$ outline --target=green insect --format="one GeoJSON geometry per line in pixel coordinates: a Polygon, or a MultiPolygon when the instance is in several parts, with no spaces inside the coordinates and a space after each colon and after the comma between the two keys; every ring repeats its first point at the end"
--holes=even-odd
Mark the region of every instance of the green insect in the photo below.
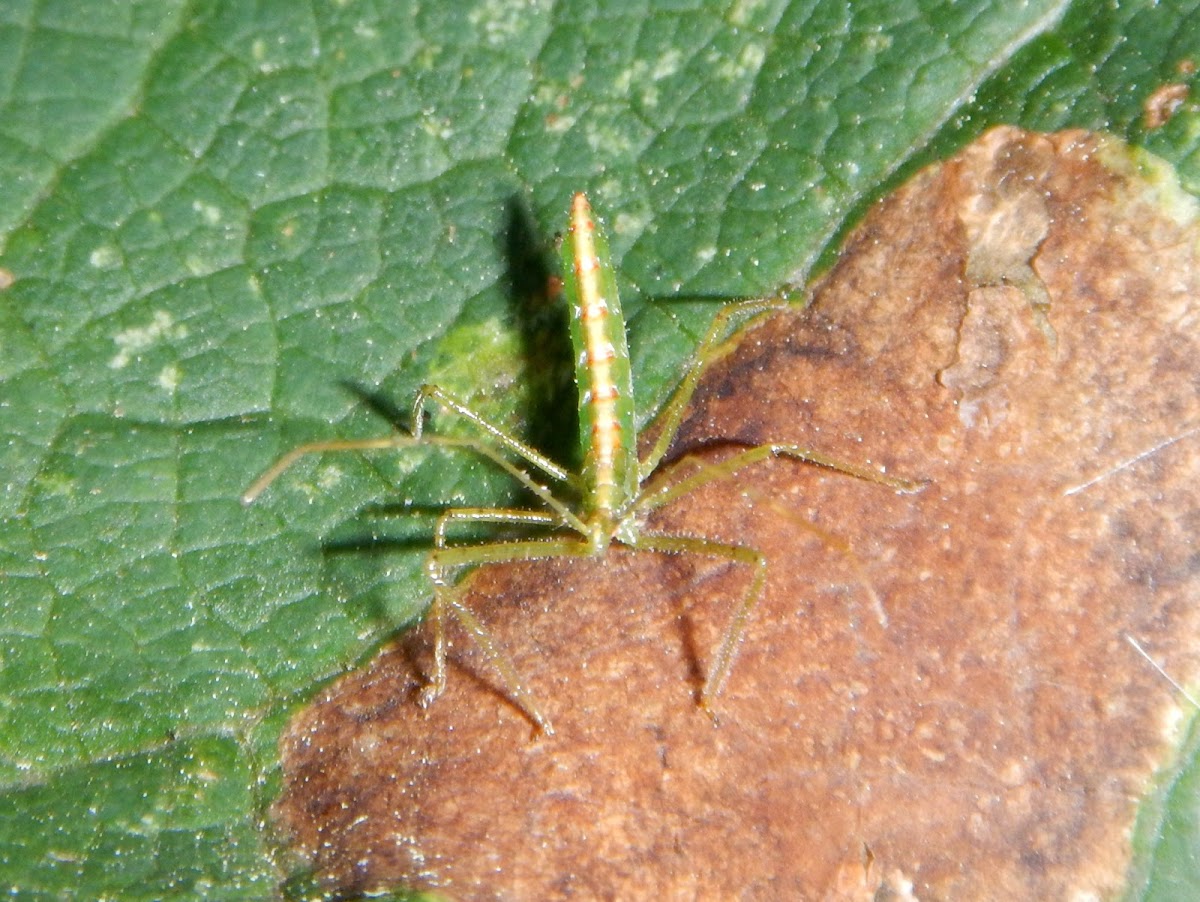
{"type": "Polygon", "coordinates": [[[751,611],[764,591],[767,559],[754,548],[694,536],[661,534],[647,530],[648,514],[710,482],[728,477],[755,463],[774,456],[791,457],[904,492],[916,491],[921,485],[836,460],[791,443],[768,443],[740,450],[722,461],[702,464],[682,478],[668,478],[672,469],[655,473],[677,431],[703,371],[719,357],[720,346],[738,322],[788,305],[782,297],[731,303],[717,315],[662,416],[663,425],[647,456],[638,460],[631,371],[625,328],[607,241],[584,193],[573,196],[568,227],[561,248],[563,292],[570,307],[570,339],[575,356],[583,471],[575,475],[488,421],[436,385],[422,385],[414,401],[410,435],[394,434],[373,439],[320,441],[299,446],[281,458],[246,490],[242,502],[249,504],[300,457],[316,453],[434,446],[467,450],[492,461],[540,499],[545,509],[447,508],[438,518],[426,567],[435,592],[428,614],[434,630],[433,673],[420,698],[423,705],[436,699],[446,686],[446,616],[453,615],[474,638],[503,679],[510,693],[541,732],[552,734],[552,725],[511,663],[481,623],[459,598],[459,579],[465,570],[481,564],[568,557],[601,557],[614,542],[642,551],[695,554],[743,565],[751,570],[750,582],[720,642],[699,695],[699,706],[709,712],[728,677],[751,611]],[[549,532],[532,538],[467,545],[454,545],[447,534],[453,525],[465,522],[516,525],[549,532]],[[481,432],[479,440],[423,434],[423,416],[427,401],[465,418],[481,432]],[[562,499],[563,492],[580,499],[574,504],[562,499]]]}

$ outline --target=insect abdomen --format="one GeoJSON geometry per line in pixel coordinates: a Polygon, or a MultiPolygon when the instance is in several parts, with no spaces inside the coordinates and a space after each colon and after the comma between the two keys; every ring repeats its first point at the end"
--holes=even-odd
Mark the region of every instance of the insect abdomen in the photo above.
{"type": "Polygon", "coordinates": [[[631,378],[625,328],[607,243],[585,195],[579,192],[572,199],[567,239],[562,250],[564,291],[570,307],[571,336],[576,358],[581,445],[586,449],[584,462],[585,508],[589,511],[617,511],[637,493],[637,473],[631,378]]]}

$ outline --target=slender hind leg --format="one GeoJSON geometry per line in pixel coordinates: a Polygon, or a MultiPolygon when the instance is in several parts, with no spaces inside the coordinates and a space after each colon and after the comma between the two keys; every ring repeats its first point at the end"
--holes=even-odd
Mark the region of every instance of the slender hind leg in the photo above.
{"type": "Polygon", "coordinates": [[[698,537],[643,534],[635,547],[639,550],[678,554],[682,553],[722,559],[754,568],[750,585],[739,603],[714,655],[698,697],[699,706],[715,719],[712,705],[726,682],[751,612],[763,594],[766,576],[766,560],[762,553],[751,548],[698,537]]]}
{"type": "MultiPolygon", "coordinates": [[[[656,476],[651,476],[673,442],[703,374],[725,355],[728,337],[735,325],[761,314],[796,306],[782,296],[730,304],[717,314],[686,370],[685,376],[661,414],[662,427],[650,451],[639,464],[643,488],[627,516],[639,518],[715,480],[730,478],[746,467],[773,457],[789,457],[866,481],[877,483],[905,493],[919,491],[926,483],[899,479],[789,443],[777,442],[745,447],[722,461],[702,462],[686,458],[656,476]],[[678,479],[676,470],[688,466],[694,471],[678,479]]],[[[766,578],[766,559],[756,550],[706,539],[642,535],[635,544],[639,548],[703,554],[751,565],[755,568],[754,577],[721,641],[700,694],[700,706],[711,714],[712,705],[728,677],[749,617],[763,592],[766,578]]],[[[871,593],[880,613],[883,609],[872,589],[871,593]]]]}
{"type": "Polygon", "coordinates": [[[839,553],[850,568],[868,600],[880,627],[886,629],[889,624],[889,618],[883,602],[871,581],[863,562],[846,539],[824,529],[787,508],[776,500],[756,491],[748,491],[744,494],[756,503],[768,506],[774,509],[779,517],[789,520],[793,524],[817,537],[821,543],[839,553]]]}
{"type": "Polygon", "coordinates": [[[541,711],[511,662],[482,623],[459,599],[460,587],[457,576],[465,568],[484,563],[528,560],[573,553],[568,549],[581,542],[561,539],[533,540],[465,546],[450,546],[446,528],[455,522],[494,523],[527,526],[560,526],[562,521],[553,513],[510,509],[462,508],[445,511],[439,516],[435,530],[435,545],[426,562],[426,571],[434,587],[434,597],[426,619],[432,619],[434,635],[434,671],[419,698],[421,706],[428,706],[442,694],[446,685],[446,656],[445,615],[448,608],[472,637],[501,677],[507,689],[541,732],[553,735],[553,728],[549,720],[541,711]]]}
{"type": "MultiPolygon", "coordinates": [[[[730,478],[755,463],[778,456],[787,456],[866,481],[878,483],[900,492],[913,492],[922,489],[924,484],[893,478],[789,444],[767,444],[744,449],[720,461],[704,462],[691,458],[684,458],[648,484],[634,507],[634,515],[640,517],[711,482],[730,478]],[[693,472],[676,479],[676,471],[690,468],[693,472]]],[[[638,549],[695,553],[755,566],[752,583],[738,606],[715,654],[699,699],[701,707],[711,714],[713,705],[729,675],[748,621],[765,588],[766,559],[755,549],[702,538],[640,535],[635,545],[638,549]]],[[[881,602],[862,574],[864,582],[880,616],[886,621],[881,602]]]]}
{"type": "Polygon", "coordinates": [[[684,377],[660,414],[662,425],[650,451],[639,464],[639,481],[646,479],[658,466],[677,434],[685,412],[696,390],[700,379],[708,368],[725,356],[722,346],[738,323],[768,312],[792,308],[794,304],[782,298],[769,298],[743,301],[730,304],[717,313],[708,331],[684,370],[684,377]]]}
{"type": "MultiPolygon", "coordinates": [[[[435,546],[427,562],[427,572],[435,588],[435,597],[428,616],[434,621],[434,666],[429,682],[421,694],[421,703],[427,705],[442,692],[446,684],[447,657],[445,633],[445,617],[448,612],[456,617],[498,673],[509,695],[542,733],[554,733],[550,719],[543,713],[515,667],[485,626],[460,599],[461,587],[458,576],[461,571],[485,564],[524,562],[557,558],[594,557],[594,547],[585,538],[555,536],[471,545],[451,545],[446,530],[455,522],[491,523],[533,527],[560,528],[563,524],[557,513],[506,509],[463,508],[446,511],[439,518],[435,533],[435,546]]],[[[678,550],[695,550],[699,545],[690,544],[678,550]]],[[[680,540],[704,545],[704,540],[680,540]]],[[[718,556],[734,557],[716,550],[718,556]]]]}
{"type": "Polygon", "coordinates": [[[282,456],[247,488],[241,498],[243,504],[250,505],[286,470],[302,457],[329,452],[359,452],[373,450],[395,450],[425,446],[434,446],[471,452],[491,461],[518,481],[558,515],[562,524],[581,532],[586,530],[579,516],[553,494],[552,490],[503,456],[500,451],[481,440],[424,434],[423,408],[426,401],[431,400],[471,422],[479,430],[544,474],[569,486],[577,487],[578,479],[529,446],[492,424],[436,385],[426,384],[416,393],[413,407],[411,435],[397,434],[364,439],[328,440],[307,443],[294,448],[282,456]]]}

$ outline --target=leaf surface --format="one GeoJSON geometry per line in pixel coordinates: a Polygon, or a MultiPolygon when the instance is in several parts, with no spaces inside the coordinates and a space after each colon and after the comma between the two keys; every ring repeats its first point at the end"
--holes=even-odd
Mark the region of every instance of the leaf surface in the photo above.
{"type": "MultiPolygon", "coordinates": [[[[838,233],[908,170],[1004,120],[1035,128],[1108,127],[1173,161],[1193,191],[1200,180],[1194,107],[1150,133],[1140,125],[1142,101],[1200,51],[1195,3],[966,2],[738,3],[456,2],[400,5],[256,3],[12,3],[0,10],[0,285],[0,431],[0,569],[0,768],[7,813],[0,821],[0,879],[20,895],[152,898],[178,893],[261,899],[291,872],[262,816],[272,797],[277,728],[294,705],[419,615],[429,594],[420,568],[431,520],[380,515],[381,504],[421,512],[448,503],[501,504],[513,488],[477,461],[429,454],[329,456],[297,466],[248,512],[237,496],[276,455],[302,440],[387,433],[420,383],[434,377],[492,418],[567,460],[572,456],[563,319],[539,297],[546,253],[572,190],[587,190],[607,218],[630,323],[641,422],[661,403],[717,304],[663,300],[676,295],[749,296],[802,280],[838,233]]],[[[1163,843],[1157,874],[1196,873],[1187,842],[1163,843]]]]}

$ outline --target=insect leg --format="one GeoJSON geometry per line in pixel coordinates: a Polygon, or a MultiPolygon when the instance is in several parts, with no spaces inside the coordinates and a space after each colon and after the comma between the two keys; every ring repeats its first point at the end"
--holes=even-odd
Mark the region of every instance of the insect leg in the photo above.
{"type": "Polygon", "coordinates": [[[721,461],[703,462],[691,457],[685,457],[675,466],[669,468],[646,486],[633,509],[640,513],[650,512],[711,482],[730,477],[752,464],[777,456],[789,457],[869,482],[877,483],[900,493],[914,493],[924,488],[927,483],[890,477],[868,468],[842,461],[827,455],[787,443],[771,443],[745,448],[721,461]],[[675,482],[667,478],[683,466],[695,471],[675,482]]]}
{"type": "Polygon", "coordinates": [[[340,440],[330,440],[307,443],[294,448],[282,456],[256,479],[242,494],[241,500],[244,505],[252,504],[279,476],[301,458],[309,455],[330,452],[357,451],[407,448],[419,444],[411,436],[399,435],[391,435],[370,439],[340,440]]]}
{"type": "Polygon", "coordinates": [[[762,596],[766,578],[766,559],[762,553],[751,548],[699,537],[642,534],[635,547],[639,550],[649,550],[667,553],[685,553],[723,559],[754,568],[751,583],[738,606],[714,656],[698,698],[699,705],[707,714],[713,715],[712,705],[727,680],[752,610],[762,596]]]}
{"type": "Polygon", "coordinates": [[[252,483],[242,496],[243,504],[250,505],[276,479],[299,459],[308,455],[329,452],[392,450],[425,446],[433,446],[470,452],[487,459],[514,478],[535,495],[554,512],[562,523],[582,533],[586,530],[586,526],[567,504],[557,498],[548,486],[542,484],[501,455],[496,449],[478,440],[444,436],[421,436],[394,434],[387,436],[367,439],[319,441],[298,446],[285,454],[252,483]]]}
{"type": "Polygon", "coordinates": [[[782,298],[772,298],[743,301],[727,305],[714,318],[706,335],[686,366],[684,377],[664,408],[661,416],[662,426],[650,451],[639,465],[639,476],[642,481],[658,466],[676,435],[688,405],[704,372],[728,353],[730,348],[724,346],[731,332],[740,322],[767,312],[791,308],[794,304],[782,298]]]}
{"type": "Polygon", "coordinates": [[[828,531],[798,514],[773,498],[752,489],[744,493],[745,497],[758,505],[771,507],[779,517],[789,520],[798,527],[815,536],[824,545],[839,553],[855,576],[880,626],[887,629],[889,619],[881,598],[871,582],[864,564],[849,542],[844,538],[828,531]]]}
{"type": "Polygon", "coordinates": [[[586,540],[575,538],[551,537],[458,546],[450,545],[446,527],[457,522],[482,522],[551,527],[562,525],[561,520],[550,512],[478,508],[446,510],[439,518],[435,536],[435,546],[427,562],[427,571],[436,589],[428,616],[433,618],[434,638],[434,667],[429,683],[421,693],[420,703],[427,706],[440,695],[446,684],[447,661],[444,619],[447,612],[453,614],[471,636],[500,676],[505,687],[517,704],[535,724],[539,732],[552,735],[553,728],[549,718],[543,714],[515,667],[484,625],[460,599],[461,583],[457,576],[462,570],[488,563],[506,563],[564,557],[586,557],[593,552],[586,540]]]}
{"type": "Polygon", "coordinates": [[[489,422],[445,390],[436,385],[424,384],[418,391],[414,400],[411,426],[414,438],[421,438],[424,425],[423,410],[427,399],[469,421],[499,444],[508,449],[548,476],[570,485],[575,485],[576,477],[530,446],[515,438],[511,434],[489,422]]]}

